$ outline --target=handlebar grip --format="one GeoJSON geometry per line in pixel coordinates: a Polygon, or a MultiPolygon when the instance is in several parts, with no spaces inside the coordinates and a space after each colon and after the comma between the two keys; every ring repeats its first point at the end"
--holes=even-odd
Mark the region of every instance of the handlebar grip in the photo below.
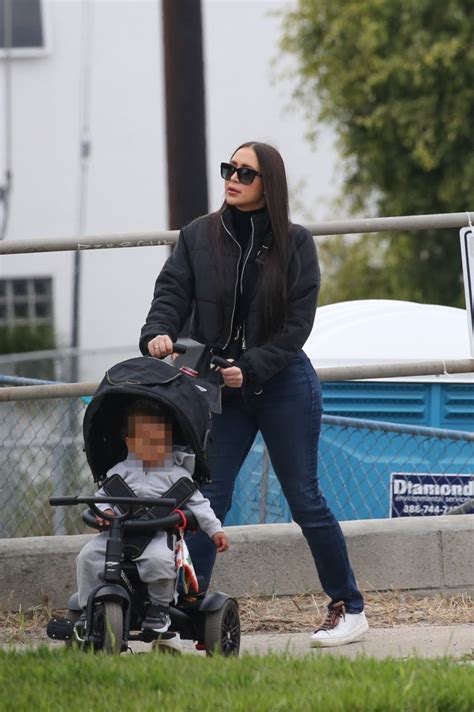
{"type": "Polygon", "coordinates": [[[219,356],[212,356],[211,360],[211,364],[212,364],[221,368],[228,368],[232,366],[234,364],[219,356]]]}
{"type": "Polygon", "coordinates": [[[73,496],[63,496],[61,497],[50,497],[49,500],[50,505],[55,506],[72,505],[77,504],[77,497],[73,496]]]}
{"type": "Polygon", "coordinates": [[[173,352],[176,353],[181,354],[185,354],[187,350],[187,349],[186,345],[182,343],[177,342],[173,344],[173,352]]]}

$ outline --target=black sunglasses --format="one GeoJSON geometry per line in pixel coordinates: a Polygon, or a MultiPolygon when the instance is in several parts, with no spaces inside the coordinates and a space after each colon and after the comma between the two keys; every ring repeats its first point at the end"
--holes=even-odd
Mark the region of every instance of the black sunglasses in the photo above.
{"type": "Polygon", "coordinates": [[[221,177],[225,180],[230,180],[232,176],[236,173],[240,183],[244,185],[250,185],[257,176],[261,177],[262,173],[249,167],[241,167],[237,168],[234,164],[222,162],[220,166],[221,177]]]}

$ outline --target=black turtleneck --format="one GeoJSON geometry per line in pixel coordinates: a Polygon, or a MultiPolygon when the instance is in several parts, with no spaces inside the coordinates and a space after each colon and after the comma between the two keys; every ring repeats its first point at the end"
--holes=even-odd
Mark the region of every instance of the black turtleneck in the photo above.
{"type": "Polygon", "coordinates": [[[245,251],[251,234],[252,228],[251,218],[258,215],[265,213],[266,209],[265,207],[251,211],[246,211],[240,210],[234,206],[230,206],[230,210],[236,238],[238,241],[242,249],[242,255],[245,251]]]}
{"type": "Polygon", "coordinates": [[[247,308],[246,302],[242,297],[241,289],[240,289],[242,273],[245,262],[245,257],[249,245],[249,241],[252,233],[252,217],[264,214],[267,211],[265,207],[257,210],[249,211],[243,211],[233,206],[229,206],[233,224],[235,236],[241,248],[241,255],[238,268],[238,288],[236,294],[236,302],[234,316],[234,326],[232,340],[226,352],[226,358],[230,357],[238,359],[242,351],[242,344],[243,324],[247,315],[247,308]]]}

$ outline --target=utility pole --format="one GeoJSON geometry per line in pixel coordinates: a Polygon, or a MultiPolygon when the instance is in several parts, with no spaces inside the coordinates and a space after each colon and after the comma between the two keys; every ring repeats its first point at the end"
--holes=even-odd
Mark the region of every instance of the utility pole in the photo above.
{"type": "Polygon", "coordinates": [[[191,220],[208,211],[205,123],[205,98],[201,7],[201,0],[162,0],[165,82],[167,152],[169,229],[179,229],[191,220]]]}
{"type": "MultiPolygon", "coordinates": [[[[91,154],[91,135],[90,124],[91,102],[92,66],[93,12],[93,2],[89,0],[82,0],[81,13],[81,29],[79,93],[79,146],[80,158],[78,182],[78,194],[76,234],[79,239],[84,235],[86,227],[89,165],[91,154]]],[[[73,265],[72,321],[71,346],[73,350],[71,358],[71,369],[70,380],[74,382],[79,380],[80,374],[79,359],[80,337],[81,288],[82,256],[80,250],[75,251],[73,265]]]]}
{"type": "Polygon", "coordinates": [[[12,186],[12,75],[11,52],[13,40],[13,15],[12,0],[4,0],[2,16],[3,34],[1,45],[4,50],[4,121],[5,153],[4,184],[0,184],[0,205],[2,205],[2,219],[0,225],[0,241],[6,237],[10,210],[10,202],[12,186]]]}

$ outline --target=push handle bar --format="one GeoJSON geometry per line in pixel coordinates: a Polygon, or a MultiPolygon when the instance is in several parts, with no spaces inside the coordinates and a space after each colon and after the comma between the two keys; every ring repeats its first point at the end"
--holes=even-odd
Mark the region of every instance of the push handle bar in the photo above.
{"type": "Polygon", "coordinates": [[[210,362],[214,365],[224,369],[233,366],[233,363],[228,361],[222,357],[214,355],[214,357],[213,355],[210,362]]]}
{"type": "MultiPolygon", "coordinates": [[[[174,342],[176,343],[172,343],[172,353],[183,354],[185,354],[187,350],[187,346],[185,344],[178,342],[174,342]]],[[[154,358],[162,359],[167,357],[165,356],[156,356],[154,358]]]]}
{"type": "MultiPolygon", "coordinates": [[[[147,520],[129,520],[124,522],[125,530],[132,532],[142,532],[153,531],[159,529],[163,529],[172,528],[182,524],[183,520],[182,516],[180,512],[174,512],[164,517],[147,520]]],[[[186,517],[186,511],[184,513],[186,517]]]]}
{"type": "Polygon", "coordinates": [[[157,497],[153,498],[147,497],[111,497],[79,496],[64,496],[62,497],[53,497],[49,498],[49,503],[53,506],[65,506],[81,504],[96,504],[100,503],[115,504],[129,504],[134,505],[163,506],[176,507],[176,500],[172,498],[157,497]]]}
{"type": "Polygon", "coordinates": [[[181,354],[185,354],[187,350],[187,346],[185,344],[178,342],[174,343],[173,344],[173,352],[176,353],[181,354]]]}
{"type": "MultiPolygon", "coordinates": [[[[181,513],[177,511],[160,518],[140,520],[129,519],[123,522],[124,529],[128,532],[132,533],[143,533],[153,532],[162,529],[172,529],[183,524],[183,513],[188,523],[188,528],[193,529],[197,528],[197,522],[192,512],[184,507],[181,513]]],[[[83,512],[81,516],[86,525],[92,528],[101,530],[102,528],[98,523],[95,515],[91,509],[83,512]]]]}

